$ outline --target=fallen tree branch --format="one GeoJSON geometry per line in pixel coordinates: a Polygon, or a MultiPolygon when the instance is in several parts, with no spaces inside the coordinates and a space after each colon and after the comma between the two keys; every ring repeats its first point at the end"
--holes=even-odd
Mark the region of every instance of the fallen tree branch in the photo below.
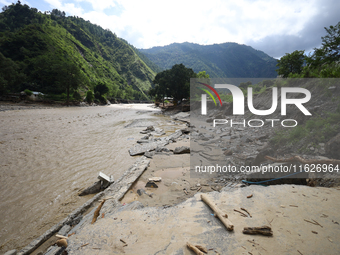
{"type": "Polygon", "coordinates": [[[267,155],[265,158],[272,161],[281,163],[286,162],[299,162],[303,164],[340,164],[340,160],[334,159],[323,159],[319,160],[315,159],[309,160],[303,159],[302,157],[298,156],[294,156],[290,158],[283,159],[279,159],[271,157],[267,155]]]}
{"type": "Polygon", "coordinates": [[[252,217],[250,213],[244,208],[239,208],[242,210],[248,213],[250,217],[252,217]]]}
{"type": "Polygon", "coordinates": [[[228,217],[226,213],[225,215],[215,204],[210,201],[208,197],[204,194],[202,194],[201,197],[202,201],[203,201],[213,210],[215,214],[225,226],[228,229],[226,230],[232,231],[234,227],[233,223],[228,219],[226,218],[228,217]]]}
{"type": "Polygon", "coordinates": [[[236,209],[234,209],[234,211],[239,213],[242,215],[240,216],[247,217],[249,216],[244,213],[236,209]]]}

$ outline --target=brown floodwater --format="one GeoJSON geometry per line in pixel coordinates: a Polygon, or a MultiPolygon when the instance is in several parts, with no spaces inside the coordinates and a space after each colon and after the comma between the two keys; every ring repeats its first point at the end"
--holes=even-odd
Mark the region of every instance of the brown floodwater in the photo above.
{"type": "Polygon", "coordinates": [[[78,197],[77,195],[80,189],[87,187],[96,182],[99,170],[108,175],[112,174],[116,180],[136,161],[136,157],[129,156],[128,149],[134,145],[143,135],[138,133],[143,127],[153,123],[169,132],[176,130],[176,125],[171,126],[169,118],[154,114],[158,111],[146,105],[112,105],[110,106],[86,107],[70,107],[43,109],[13,110],[0,112],[0,209],[1,216],[0,225],[0,253],[13,249],[20,249],[47,230],[89,199],[92,196],[78,197]]]}

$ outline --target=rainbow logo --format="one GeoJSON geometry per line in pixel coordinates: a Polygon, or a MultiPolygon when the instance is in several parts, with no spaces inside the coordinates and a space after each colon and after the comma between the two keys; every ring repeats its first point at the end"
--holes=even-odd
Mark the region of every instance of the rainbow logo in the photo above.
{"type": "MultiPolygon", "coordinates": [[[[217,97],[219,100],[221,106],[222,106],[222,102],[220,97],[216,90],[214,88],[207,84],[199,82],[196,82],[203,85],[210,89],[210,90],[214,92],[214,93],[217,97]]],[[[208,94],[213,100],[215,104],[216,107],[217,105],[216,101],[215,99],[211,92],[210,92],[206,89],[198,87],[197,88],[202,90],[208,94]]]]}

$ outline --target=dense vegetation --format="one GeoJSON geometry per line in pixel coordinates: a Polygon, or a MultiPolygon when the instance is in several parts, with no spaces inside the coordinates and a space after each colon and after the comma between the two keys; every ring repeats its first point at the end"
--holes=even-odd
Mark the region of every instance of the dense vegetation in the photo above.
{"type": "Polygon", "coordinates": [[[219,78],[226,77],[230,78],[237,77],[254,77],[273,78],[277,76],[275,71],[276,67],[276,60],[262,52],[254,49],[249,46],[237,44],[238,43],[226,43],[202,46],[198,44],[188,43],[175,43],[170,45],[162,47],[154,47],[150,49],[140,49],[140,51],[148,57],[152,61],[164,70],[169,69],[176,64],[183,64],[197,73],[200,71],[204,70],[209,74],[211,78],[219,78]]]}
{"type": "Polygon", "coordinates": [[[113,33],[78,17],[66,17],[64,12],[55,9],[50,13],[40,13],[37,9],[21,4],[19,0],[16,4],[5,6],[0,14],[0,95],[9,92],[19,92],[26,89],[43,92],[52,95],[59,95],[63,93],[73,96],[85,95],[88,90],[94,91],[97,85],[104,84],[108,87],[108,91],[103,95],[98,95],[99,99],[105,96],[127,99],[147,99],[146,91],[150,88],[155,75],[154,71],[149,68],[139,56],[145,58],[132,47],[113,33]]]}
{"type": "Polygon", "coordinates": [[[281,59],[277,61],[278,71],[277,69],[278,74],[285,78],[289,77],[294,78],[340,78],[340,63],[339,65],[340,57],[340,21],[338,24],[325,29],[327,33],[326,36],[322,37],[322,46],[319,48],[315,48],[312,54],[308,55],[304,55],[304,51],[295,51],[291,53],[286,53],[281,59]]]}
{"type": "MultiPolygon", "coordinates": [[[[322,96],[332,104],[331,110],[317,112],[306,122],[291,130],[283,130],[277,133],[271,141],[273,145],[280,146],[284,145],[292,149],[298,150],[304,153],[311,153],[310,147],[320,149],[320,144],[325,143],[340,132],[340,98],[337,93],[333,93],[327,88],[331,86],[338,90],[338,79],[323,79],[322,85],[318,85],[318,96],[322,96]]],[[[295,51],[292,53],[288,53],[279,60],[277,66],[279,67],[278,74],[288,78],[282,81],[286,83],[295,78],[340,78],[340,22],[336,25],[325,29],[327,33],[322,39],[322,46],[319,48],[315,48],[313,53],[305,56],[303,51],[295,51]]]]}

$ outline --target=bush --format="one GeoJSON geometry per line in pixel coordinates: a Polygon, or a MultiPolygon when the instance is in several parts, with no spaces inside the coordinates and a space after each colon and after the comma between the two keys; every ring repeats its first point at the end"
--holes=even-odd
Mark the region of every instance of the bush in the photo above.
{"type": "Polygon", "coordinates": [[[27,96],[30,96],[34,93],[28,89],[25,89],[24,91],[27,96]]]}
{"type": "Polygon", "coordinates": [[[86,96],[86,100],[90,105],[92,103],[94,99],[94,95],[92,91],[90,89],[89,91],[87,91],[86,96]]]}

